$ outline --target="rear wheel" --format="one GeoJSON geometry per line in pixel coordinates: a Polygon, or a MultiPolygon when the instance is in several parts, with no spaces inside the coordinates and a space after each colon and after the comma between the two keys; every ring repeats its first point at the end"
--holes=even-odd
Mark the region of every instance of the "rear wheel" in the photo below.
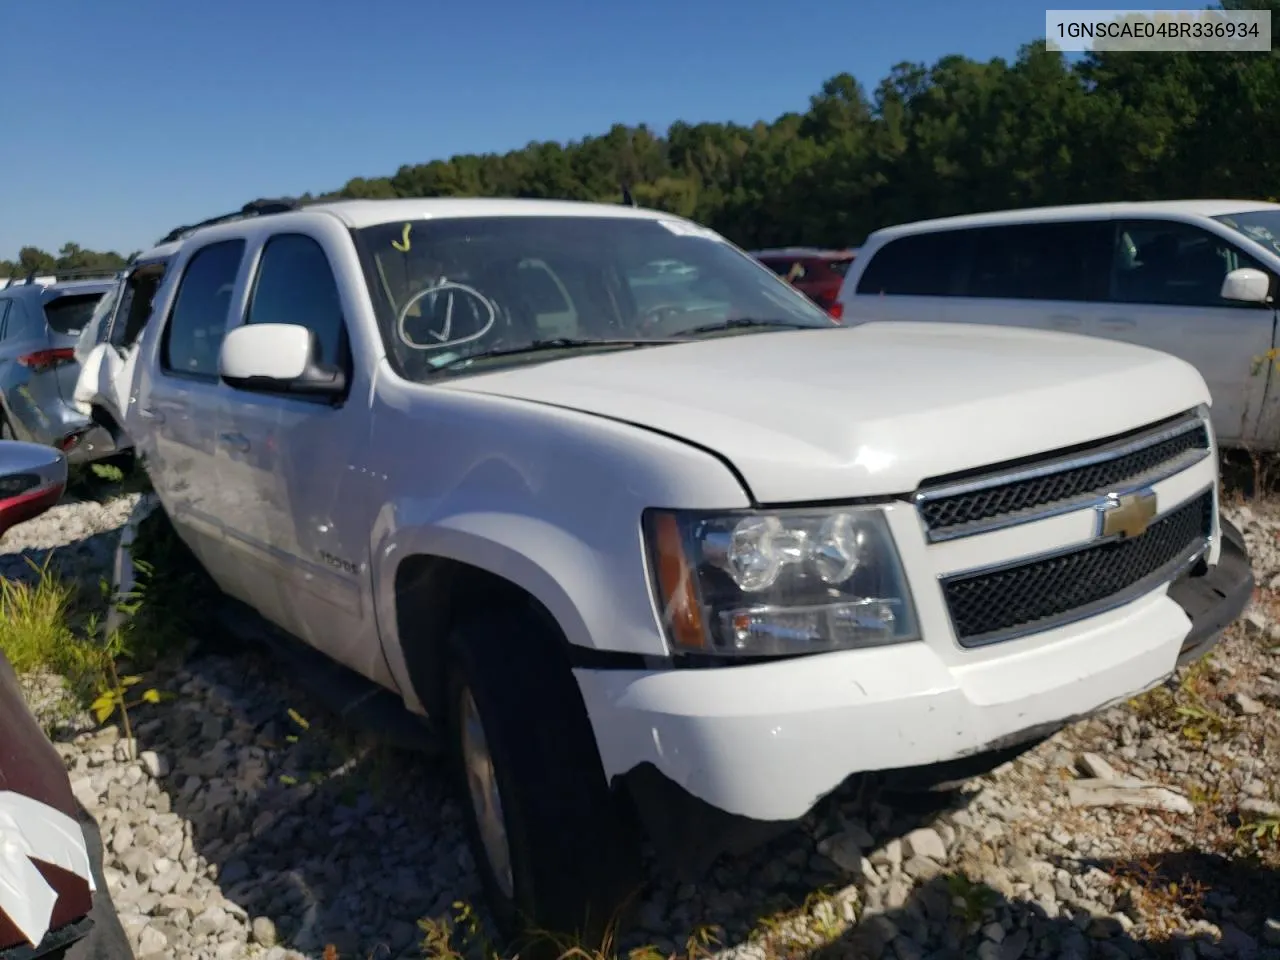
{"type": "Polygon", "coordinates": [[[535,932],[569,936],[586,944],[599,944],[621,916],[640,884],[639,850],[633,822],[607,784],[581,695],[554,636],[532,616],[497,611],[468,621],[453,634],[450,645],[449,714],[454,778],[463,804],[474,857],[492,912],[504,935],[517,937],[535,932]]]}

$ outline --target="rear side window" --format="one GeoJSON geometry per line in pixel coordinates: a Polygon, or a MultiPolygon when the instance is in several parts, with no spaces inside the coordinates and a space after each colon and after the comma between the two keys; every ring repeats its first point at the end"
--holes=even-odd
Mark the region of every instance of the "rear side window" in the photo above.
{"type": "Polygon", "coordinates": [[[937,296],[954,295],[957,280],[963,267],[963,248],[968,239],[968,231],[945,231],[910,235],[891,240],[873,254],[859,280],[856,293],[868,295],[937,296]]]}
{"type": "Polygon", "coordinates": [[[842,277],[847,275],[853,263],[852,259],[836,260],[829,263],[831,271],[842,277]]]}
{"type": "Polygon", "coordinates": [[[244,240],[235,239],[211,244],[197,251],[187,263],[161,344],[161,367],[171,373],[205,379],[216,379],[220,346],[225,333],[233,289],[245,246],[244,240]]]}
{"type": "Polygon", "coordinates": [[[0,342],[7,338],[7,316],[10,306],[10,301],[6,300],[0,300],[0,342]]]}
{"type": "Polygon", "coordinates": [[[47,301],[43,305],[46,320],[51,331],[55,333],[69,335],[79,335],[92,318],[102,293],[92,294],[66,294],[47,301]]]}
{"type": "Polygon", "coordinates": [[[1107,221],[1024,224],[976,229],[969,232],[971,262],[961,296],[979,298],[1101,302],[1107,300],[1111,224],[1107,221]]]}

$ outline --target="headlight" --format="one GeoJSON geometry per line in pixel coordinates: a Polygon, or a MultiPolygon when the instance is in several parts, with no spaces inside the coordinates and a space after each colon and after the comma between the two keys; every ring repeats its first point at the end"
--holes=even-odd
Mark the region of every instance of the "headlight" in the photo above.
{"type": "Polygon", "coordinates": [[[709,514],[652,510],[645,516],[645,532],[662,619],[672,646],[681,651],[737,656],[786,655],[881,645],[918,639],[918,628],[908,586],[884,516],[875,508],[839,508],[816,510],[709,514]]]}

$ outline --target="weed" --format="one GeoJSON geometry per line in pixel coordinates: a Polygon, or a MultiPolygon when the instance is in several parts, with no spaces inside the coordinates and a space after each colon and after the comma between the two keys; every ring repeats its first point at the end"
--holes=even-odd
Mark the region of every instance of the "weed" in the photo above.
{"type": "Polygon", "coordinates": [[[998,893],[984,884],[973,881],[963,873],[957,872],[946,875],[945,880],[954,910],[967,927],[972,927],[982,922],[988,910],[994,907],[1001,900],[998,893]]]}
{"type": "Polygon", "coordinates": [[[1280,817],[1268,817],[1259,820],[1246,823],[1240,826],[1237,831],[1237,839],[1250,842],[1255,847],[1280,845],[1280,817]]]}
{"type": "Polygon", "coordinates": [[[1140,860],[1118,864],[1110,872],[1123,889],[1134,910],[1145,919],[1155,938],[1164,938],[1174,933],[1182,925],[1181,914],[1193,918],[1203,916],[1204,899],[1209,889],[1204,883],[1187,873],[1171,876],[1149,862],[1140,860]]]}
{"type": "Polygon", "coordinates": [[[136,574],[132,590],[117,599],[116,606],[129,617],[126,624],[131,656],[152,664],[168,650],[181,647],[192,636],[208,626],[218,594],[217,587],[179,536],[162,508],[158,507],[138,524],[136,535],[128,548],[136,574]]]}
{"type": "Polygon", "coordinates": [[[119,675],[116,660],[130,653],[126,636],[116,630],[100,641],[97,615],[88,615],[79,631],[72,626],[78,618],[77,604],[81,598],[74,587],[59,578],[48,568],[52,553],[40,567],[28,560],[36,575],[33,582],[0,580],[0,649],[18,673],[47,670],[66,677],[74,694],[88,703],[99,724],[119,710],[128,742],[133,743],[128,709],[143,703],[158,703],[164,696],[154,688],[145,690],[131,703],[126,692],[142,682],[140,675],[119,675]]]}
{"type": "MultiPolygon", "coordinates": [[[[485,933],[479,916],[471,906],[464,902],[454,902],[452,906],[452,916],[437,918],[425,918],[417,921],[422,937],[419,946],[423,957],[429,960],[499,960],[501,953],[485,933]]],[[[536,947],[539,954],[550,948],[558,960],[620,960],[612,926],[598,947],[588,947],[569,938],[553,936],[544,932],[534,932],[525,945],[525,950],[536,947]]],[[[703,925],[693,930],[686,939],[683,949],[668,954],[651,945],[634,948],[626,954],[627,960],[710,960],[720,943],[713,926],[703,925]]]]}
{"type": "Polygon", "coordinates": [[[37,576],[33,582],[0,579],[0,648],[18,673],[23,674],[39,669],[47,669],[66,675],[75,682],[93,669],[93,659],[80,645],[70,625],[77,597],[75,588],[53,575],[49,569],[50,554],[42,565],[27,561],[37,576]]]}
{"type": "Polygon", "coordinates": [[[1172,690],[1167,685],[1157,687],[1128,702],[1139,718],[1155,726],[1177,733],[1186,740],[1199,743],[1215,737],[1226,737],[1236,729],[1236,720],[1217,712],[1208,701],[1213,689],[1209,676],[1210,665],[1206,658],[1188,667],[1172,690]]]}

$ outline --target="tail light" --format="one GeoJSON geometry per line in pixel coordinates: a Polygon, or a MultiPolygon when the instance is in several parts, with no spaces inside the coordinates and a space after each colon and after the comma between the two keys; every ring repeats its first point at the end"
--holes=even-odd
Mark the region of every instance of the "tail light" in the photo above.
{"type": "Polygon", "coordinates": [[[75,361],[74,348],[57,348],[42,350],[17,357],[17,362],[37,373],[43,372],[75,361]]]}
{"type": "Polygon", "coordinates": [[[17,493],[0,490],[0,536],[17,524],[41,515],[61,499],[64,487],[60,484],[23,490],[17,493]]]}
{"type": "Polygon", "coordinates": [[[833,301],[827,308],[828,315],[837,322],[841,322],[843,317],[843,303],[839,301],[833,301]]]}
{"type": "Polygon", "coordinates": [[[55,447],[64,453],[66,453],[78,446],[87,434],[87,430],[78,430],[64,437],[55,444],[55,447]]]}

